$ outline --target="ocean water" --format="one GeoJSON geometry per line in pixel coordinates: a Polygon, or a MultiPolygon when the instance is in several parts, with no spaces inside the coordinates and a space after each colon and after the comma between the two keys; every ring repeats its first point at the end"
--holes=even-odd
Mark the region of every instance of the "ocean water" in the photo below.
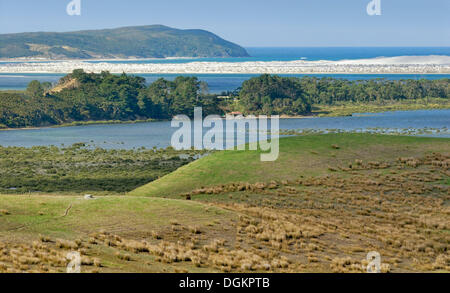
{"type": "MultiPolygon", "coordinates": [[[[124,60],[104,61],[86,61],[92,63],[97,63],[101,62],[130,64],[135,63],[157,63],[161,64],[166,63],[212,62],[237,62],[260,61],[284,61],[305,60],[309,61],[326,60],[334,61],[348,59],[361,59],[381,57],[410,56],[445,55],[450,57],[450,47],[249,47],[245,48],[251,57],[227,58],[181,58],[159,59],[124,60]]],[[[44,63],[48,61],[33,61],[36,63],[44,63]]],[[[1,64],[11,63],[2,61],[1,64]]]]}
{"type": "MultiPolygon", "coordinates": [[[[86,143],[93,146],[111,149],[129,149],[143,147],[150,148],[154,147],[163,148],[170,145],[172,135],[178,128],[171,128],[171,121],[157,122],[131,124],[93,125],[22,130],[0,131],[0,146],[17,146],[28,147],[44,145],[67,146],[80,142],[86,143]]],[[[285,130],[312,129],[318,130],[339,129],[350,131],[355,130],[362,130],[370,128],[401,129],[445,128],[450,129],[450,110],[419,110],[417,111],[401,111],[372,114],[358,114],[347,117],[322,117],[298,119],[280,119],[280,129],[285,130]]],[[[449,131],[426,136],[450,137],[449,131]]]]}
{"type": "MultiPolygon", "coordinates": [[[[101,62],[130,64],[131,63],[177,63],[200,62],[233,62],[262,61],[325,60],[362,59],[380,57],[406,56],[417,55],[421,56],[432,55],[445,55],[450,56],[450,47],[251,47],[246,49],[252,57],[240,58],[200,58],[158,59],[115,61],[86,61],[94,63],[101,62]]],[[[223,91],[231,91],[241,86],[242,82],[250,78],[259,75],[255,74],[197,74],[199,79],[208,83],[209,87],[211,93],[219,93],[223,91]]],[[[57,82],[64,74],[0,74],[0,90],[19,90],[24,89],[31,80],[35,79],[41,81],[57,82]]],[[[438,75],[396,74],[316,74],[308,76],[343,78],[353,80],[380,78],[384,78],[393,80],[404,79],[417,79],[424,78],[429,79],[450,78],[450,74],[438,75]]],[[[161,77],[171,80],[175,78],[179,74],[139,74],[147,79],[148,83],[152,82],[161,77]]],[[[285,76],[295,76],[300,77],[305,75],[282,75],[285,76]]],[[[10,62],[0,62],[1,66],[10,62]]],[[[44,61],[36,61],[41,63],[44,61]]]]}
{"type": "Polygon", "coordinates": [[[266,47],[264,48],[258,47],[246,48],[248,52],[252,57],[261,61],[274,61],[279,60],[283,61],[304,60],[312,61],[325,60],[329,60],[333,61],[349,59],[366,59],[380,57],[411,56],[445,55],[450,57],[450,47],[283,47],[278,48],[272,47],[266,47]]]}
{"type": "MultiPolygon", "coordinates": [[[[410,56],[445,55],[450,55],[450,47],[249,47],[245,48],[251,57],[227,58],[184,58],[160,60],[156,59],[120,61],[106,61],[110,63],[179,63],[200,62],[225,62],[276,61],[289,61],[302,60],[309,61],[328,60],[332,61],[350,59],[363,59],[381,57],[410,56]]],[[[89,61],[96,64],[103,61],[89,61]]]]}

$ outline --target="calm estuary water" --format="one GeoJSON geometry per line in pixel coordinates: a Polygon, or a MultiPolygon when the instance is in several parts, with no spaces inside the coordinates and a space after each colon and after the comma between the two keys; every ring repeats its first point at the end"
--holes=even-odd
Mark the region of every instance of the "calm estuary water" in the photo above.
{"type": "MultiPolygon", "coordinates": [[[[68,146],[75,143],[82,142],[95,146],[111,149],[129,149],[143,147],[149,148],[156,147],[160,148],[169,146],[172,134],[178,129],[170,127],[170,122],[156,122],[132,124],[94,125],[53,128],[47,128],[24,130],[0,131],[0,145],[7,146],[18,146],[29,147],[43,145],[68,146]]],[[[323,130],[332,129],[340,129],[350,131],[372,128],[401,129],[412,128],[416,129],[431,128],[439,129],[446,128],[450,129],[450,110],[421,110],[417,111],[402,111],[371,114],[357,114],[347,117],[323,117],[299,119],[280,119],[280,129],[288,130],[307,129],[323,130]]],[[[436,134],[424,134],[428,136],[450,137],[449,131],[436,134]]]]}

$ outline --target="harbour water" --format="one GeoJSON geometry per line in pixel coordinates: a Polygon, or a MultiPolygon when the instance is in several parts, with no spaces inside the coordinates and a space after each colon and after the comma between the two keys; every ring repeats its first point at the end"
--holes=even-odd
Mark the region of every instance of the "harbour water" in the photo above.
{"type": "MultiPolygon", "coordinates": [[[[171,121],[155,122],[128,124],[95,125],[19,130],[0,131],[0,146],[17,146],[28,147],[45,145],[68,146],[76,143],[83,142],[92,146],[110,149],[130,149],[143,147],[150,148],[154,147],[163,148],[170,145],[172,135],[178,128],[171,128],[171,121]]],[[[450,137],[450,110],[419,110],[415,111],[402,111],[379,113],[363,113],[345,117],[325,117],[290,119],[280,119],[280,130],[293,130],[310,129],[328,131],[332,129],[339,129],[347,131],[365,131],[375,128],[394,131],[412,129],[448,129],[437,133],[423,133],[419,135],[438,137],[450,137]]]]}

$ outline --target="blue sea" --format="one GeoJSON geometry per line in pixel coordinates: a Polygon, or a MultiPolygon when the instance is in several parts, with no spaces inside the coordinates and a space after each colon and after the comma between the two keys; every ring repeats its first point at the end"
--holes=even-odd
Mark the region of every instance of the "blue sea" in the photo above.
{"type": "MultiPolygon", "coordinates": [[[[305,60],[313,61],[324,60],[363,59],[369,58],[403,56],[412,56],[443,55],[450,56],[450,47],[283,47],[252,47],[246,48],[251,57],[239,58],[190,58],[168,59],[157,59],[114,61],[87,61],[94,63],[99,62],[131,64],[132,63],[177,63],[200,62],[236,62],[259,61],[282,61],[305,60]]],[[[256,74],[196,74],[199,80],[207,82],[211,93],[219,93],[225,91],[232,91],[241,86],[243,81],[258,75],[256,74]]],[[[64,74],[0,74],[0,90],[19,90],[24,89],[31,80],[47,81],[56,83],[64,74]]],[[[430,79],[450,78],[450,74],[431,74],[427,75],[413,74],[316,74],[307,76],[342,78],[345,79],[356,80],[378,78],[384,78],[392,80],[407,79],[419,79],[423,78],[430,79]]],[[[147,82],[150,83],[161,77],[171,80],[180,74],[139,74],[147,79],[147,82]]],[[[282,75],[301,77],[306,75],[282,75]]],[[[0,66],[4,64],[11,62],[0,62],[0,66]]]]}
{"type": "MultiPolygon", "coordinates": [[[[270,61],[287,61],[304,60],[309,61],[328,60],[333,61],[351,59],[363,59],[381,57],[412,56],[445,55],[450,57],[450,47],[247,47],[246,49],[251,57],[227,58],[182,58],[160,59],[122,60],[112,61],[86,61],[92,63],[106,62],[109,63],[122,63],[126,64],[135,63],[178,63],[201,62],[229,62],[270,61]]],[[[0,66],[11,62],[0,61],[0,66]]],[[[48,62],[46,61],[34,61],[38,63],[48,62]]]]}

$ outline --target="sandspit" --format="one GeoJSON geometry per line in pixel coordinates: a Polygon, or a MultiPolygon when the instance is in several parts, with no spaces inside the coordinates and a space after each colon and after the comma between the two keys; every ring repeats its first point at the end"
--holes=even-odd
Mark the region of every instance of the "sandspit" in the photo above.
{"type": "Polygon", "coordinates": [[[108,71],[112,73],[128,73],[183,74],[261,74],[265,73],[276,74],[324,74],[328,73],[339,74],[409,74],[450,74],[450,56],[400,56],[398,57],[383,57],[368,59],[329,61],[325,60],[317,61],[296,60],[292,61],[279,61],[221,62],[208,62],[170,63],[115,63],[103,62],[95,63],[84,61],[67,61],[31,62],[16,62],[0,64],[0,73],[68,73],[75,69],[82,68],[88,72],[95,72],[108,71]]]}

